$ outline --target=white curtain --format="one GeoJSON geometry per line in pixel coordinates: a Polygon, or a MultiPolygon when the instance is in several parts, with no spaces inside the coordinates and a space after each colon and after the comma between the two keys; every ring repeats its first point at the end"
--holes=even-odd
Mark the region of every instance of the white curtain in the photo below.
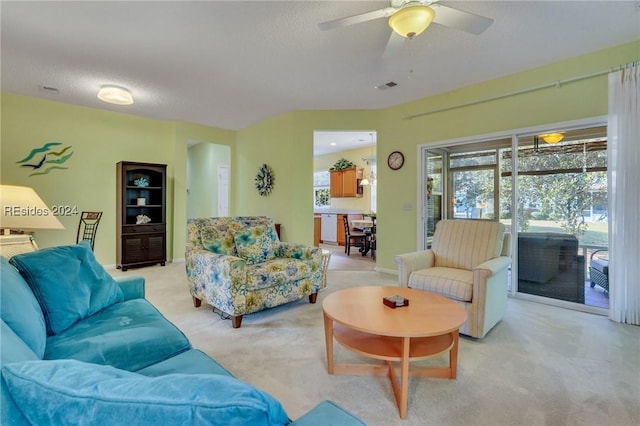
{"type": "Polygon", "coordinates": [[[618,322],[640,325],[640,62],[609,74],[608,148],[609,244],[609,292],[610,300],[609,319],[618,322]]]}

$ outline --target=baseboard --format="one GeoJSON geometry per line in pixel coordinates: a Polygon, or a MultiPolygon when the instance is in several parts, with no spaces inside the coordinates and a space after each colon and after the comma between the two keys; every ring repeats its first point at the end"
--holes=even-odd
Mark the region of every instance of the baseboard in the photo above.
{"type": "MultiPolygon", "coordinates": [[[[166,263],[184,263],[186,259],[182,258],[178,258],[180,259],[167,259],[166,263]]],[[[117,269],[117,265],[115,264],[112,264],[108,265],[103,265],[103,268],[107,270],[110,270],[117,269]]],[[[135,268],[130,268],[133,269],[135,268]]]]}
{"type": "Polygon", "coordinates": [[[397,276],[398,275],[398,271],[394,269],[382,268],[377,266],[373,269],[377,272],[385,273],[397,276]]]}

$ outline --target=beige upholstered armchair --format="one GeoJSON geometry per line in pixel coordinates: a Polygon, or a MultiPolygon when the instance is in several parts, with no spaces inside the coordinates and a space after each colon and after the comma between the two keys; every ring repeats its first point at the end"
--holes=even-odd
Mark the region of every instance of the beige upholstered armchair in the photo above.
{"type": "Polygon", "coordinates": [[[506,309],[510,238],[503,224],[495,222],[479,220],[454,220],[438,221],[432,244],[431,249],[394,256],[399,269],[399,286],[415,288],[442,295],[461,304],[466,309],[467,319],[459,333],[482,339],[502,318],[506,309]]]}

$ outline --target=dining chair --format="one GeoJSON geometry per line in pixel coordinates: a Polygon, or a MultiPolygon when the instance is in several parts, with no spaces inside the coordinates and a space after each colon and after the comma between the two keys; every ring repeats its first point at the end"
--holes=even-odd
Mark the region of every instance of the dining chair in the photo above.
{"type": "Polygon", "coordinates": [[[102,216],[102,212],[92,212],[82,211],[80,219],[78,226],[76,242],[77,244],[81,241],[86,240],[90,242],[91,247],[92,251],[94,248],[95,237],[97,232],[98,225],[102,216]]]}
{"type": "Polygon", "coordinates": [[[350,249],[352,246],[357,247],[364,247],[366,242],[367,235],[363,232],[353,232],[351,231],[347,215],[343,215],[343,222],[345,230],[345,252],[349,257],[350,253],[350,249]]]}

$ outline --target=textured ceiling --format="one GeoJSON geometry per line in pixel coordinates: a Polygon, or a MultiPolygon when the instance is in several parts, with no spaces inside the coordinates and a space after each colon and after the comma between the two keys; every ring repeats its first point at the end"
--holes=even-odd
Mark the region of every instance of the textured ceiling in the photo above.
{"type": "Polygon", "coordinates": [[[275,115],[294,110],[374,109],[387,107],[640,39],[640,3],[636,1],[444,1],[440,3],[495,19],[494,24],[480,36],[433,24],[396,57],[382,57],[391,31],[384,19],[323,32],[316,28],[317,23],[389,6],[389,1],[282,1],[66,2],[1,2],[1,75],[2,91],[166,120],[181,120],[229,129],[239,129],[275,115]],[[95,98],[102,84],[117,84],[130,89],[137,103],[122,108],[105,104],[95,98]],[[373,87],[393,80],[399,86],[382,91],[373,87]],[[58,88],[57,95],[41,89],[42,85],[58,88]]]}

